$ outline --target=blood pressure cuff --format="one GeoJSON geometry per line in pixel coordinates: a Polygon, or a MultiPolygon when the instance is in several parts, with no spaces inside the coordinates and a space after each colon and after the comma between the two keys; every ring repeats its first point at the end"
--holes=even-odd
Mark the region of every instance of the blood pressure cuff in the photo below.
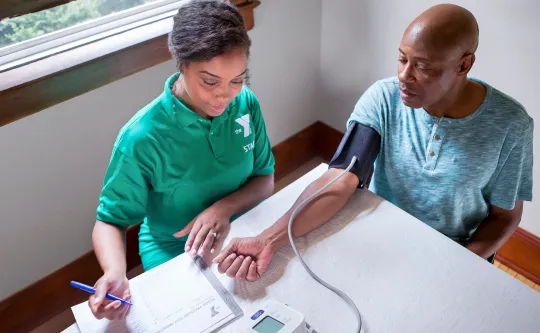
{"type": "Polygon", "coordinates": [[[345,134],[334,156],[329,164],[329,168],[347,169],[354,155],[357,159],[350,171],[358,177],[359,181],[359,188],[363,188],[369,178],[376,158],[380,150],[381,137],[375,130],[370,127],[361,124],[355,121],[349,125],[349,129],[345,134]]]}

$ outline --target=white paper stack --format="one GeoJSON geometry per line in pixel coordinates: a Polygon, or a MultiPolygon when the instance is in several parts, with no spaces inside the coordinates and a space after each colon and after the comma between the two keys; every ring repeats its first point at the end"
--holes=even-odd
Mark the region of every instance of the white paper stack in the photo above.
{"type": "Polygon", "coordinates": [[[125,320],[110,321],[105,319],[97,320],[92,314],[87,302],[71,307],[81,333],[104,333],[115,332],[119,333],[146,332],[150,333],[181,332],[206,333],[214,332],[243,315],[242,310],[223,286],[199,257],[194,259],[188,254],[183,254],[130,280],[130,288],[132,305],[129,313],[125,320]]]}

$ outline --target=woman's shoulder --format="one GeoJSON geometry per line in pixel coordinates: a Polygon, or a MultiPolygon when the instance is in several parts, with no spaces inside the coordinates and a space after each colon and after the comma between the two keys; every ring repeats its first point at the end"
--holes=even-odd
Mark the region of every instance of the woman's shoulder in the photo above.
{"type": "Polygon", "coordinates": [[[246,108],[251,113],[256,113],[260,112],[260,106],[259,101],[257,97],[254,93],[248,86],[244,85],[242,89],[236,98],[235,97],[234,103],[238,105],[241,108],[246,108]]]}
{"type": "Polygon", "coordinates": [[[156,139],[157,134],[156,131],[161,127],[156,124],[164,122],[164,111],[161,105],[161,95],[149,103],[132,116],[119,131],[115,144],[122,152],[133,157],[136,151],[144,151],[146,147],[153,146],[153,143],[156,139]]]}

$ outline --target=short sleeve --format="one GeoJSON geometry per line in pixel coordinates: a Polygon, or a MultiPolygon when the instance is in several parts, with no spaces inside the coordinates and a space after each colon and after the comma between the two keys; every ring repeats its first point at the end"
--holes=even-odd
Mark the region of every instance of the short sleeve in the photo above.
{"type": "Polygon", "coordinates": [[[382,123],[383,105],[385,99],[384,92],[384,83],[381,81],[377,81],[364,92],[356,104],[352,113],[347,123],[347,130],[352,122],[356,122],[372,128],[382,136],[383,135],[382,131],[383,127],[382,123]]]}
{"type": "Polygon", "coordinates": [[[254,159],[254,166],[252,176],[265,176],[274,173],[274,168],[275,162],[270,141],[266,132],[266,128],[258,100],[252,92],[250,95],[248,103],[250,108],[253,127],[255,134],[254,159]]]}
{"type": "Polygon", "coordinates": [[[147,204],[149,188],[149,183],[148,178],[143,170],[133,158],[126,155],[120,149],[115,148],[105,175],[102,190],[99,199],[99,205],[97,209],[97,220],[125,227],[131,226],[140,222],[145,218],[147,211],[147,204]]]}
{"type": "Polygon", "coordinates": [[[533,175],[533,132],[534,124],[531,118],[524,130],[523,134],[519,136],[517,142],[510,152],[506,160],[502,166],[494,182],[489,191],[487,199],[490,204],[508,210],[514,209],[516,201],[532,201],[533,175]]]}

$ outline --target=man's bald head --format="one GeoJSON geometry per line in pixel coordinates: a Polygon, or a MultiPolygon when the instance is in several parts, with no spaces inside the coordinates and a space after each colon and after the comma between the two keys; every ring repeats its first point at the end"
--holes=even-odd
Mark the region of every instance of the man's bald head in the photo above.
{"type": "Polygon", "coordinates": [[[400,53],[398,69],[398,75],[402,91],[402,98],[405,104],[412,107],[432,107],[438,105],[448,98],[452,91],[459,90],[467,81],[467,75],[475,61],[475,53],[478,46],[479,31],[477,22],[472,13],[465,9],[456,5],[445,4],[432,7],[421,14],[407,27],[400,44],[400,53]]]}
{"type": "Polygon", "coordinates": [[[441,4],[430,8],[418,16],[407,28],[403,37],[408,43],[412,43],[423,49],[424,52],[429,53],[435,52],[440,53],[444,51],[445,55],[452,58],[475,53],[478,46],[479,32],[477,21],[472,13],[466,9],[457,5],[447,4],[441,4]]]}

